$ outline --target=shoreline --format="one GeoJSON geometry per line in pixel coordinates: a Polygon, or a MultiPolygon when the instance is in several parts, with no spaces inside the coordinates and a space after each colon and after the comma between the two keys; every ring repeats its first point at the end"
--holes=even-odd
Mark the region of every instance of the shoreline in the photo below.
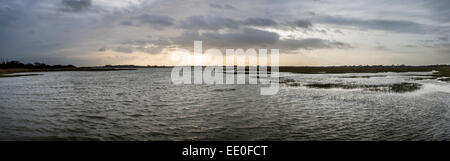
{"type": "Polygon", "coordinates": [[[111,71],[130,70],[135,70],[137,69],[127,68],[110,68],[92,67],[80,67],[76,68],[51,68],[37,69],[17,68],[0,69],[0,78],[15,77],[26,76],[30,76],[41,75],[39,74],[24,74],[10,75],[8,74],[23,73],[44,72],[51,72],[70,71],[94,71],[92,72],[99,71],[111,71]]]}
{"type": "MultiPolygon", "coordinates": [[[[334,66],[312,67],[279,66],[279,72],[285,72],[305,74],[332,74],[355,73],[371,73],[394,72],[425,72],[438,71],[432,75],[433,79],[437,79],[449,82],[450,80],[450,66],[444,65],[446,66],[334,66]]],[[[14,68],[0,69],[0,78],[5,77],[28,76],[34,75],[36,74],[13,75],[6,75],[16,73],[41,72],[45,72],[68,71],[109,71],[132,70],[136,70],[139,68],[163,68],[158,66],[144,67],[137,66],[134,68],[126,68],[104,67],[87,67],[65,68],[50,68],[36,69],[18,68],[14,68]]],[[[164,68],[171,68],[167,66],[164,66],[164,68]]],[[[270,67],[266,70],[270,72],[270,67]]]]}

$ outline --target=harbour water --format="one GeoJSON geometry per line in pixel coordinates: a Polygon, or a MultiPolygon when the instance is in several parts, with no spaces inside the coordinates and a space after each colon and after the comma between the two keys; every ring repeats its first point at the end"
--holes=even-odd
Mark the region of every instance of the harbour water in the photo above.
{"type": "Polygon", "coordinates": [[[450,83],[432,79],[416,79],[432,74],[431,72],[419,73],[384,73],[308,74],[279,73],[281,78],[289,81],[281,84],[278,94],[266,96],[260,95],[260,85],[173,85],[170,78],[171,68],[150,68],[134,70],[91,72],[43,72],[33,76],[0,78],[0,140],[450,140],[450,83]],[[384,90],[392,84],[413,83],[419,85],[418,89],[407,91],[384,90]],[[310,84],[340,84],[340,86],[321,88],[311,88],[310,84]],[[382,90],[372,90],[378,87],[382,90]]]}

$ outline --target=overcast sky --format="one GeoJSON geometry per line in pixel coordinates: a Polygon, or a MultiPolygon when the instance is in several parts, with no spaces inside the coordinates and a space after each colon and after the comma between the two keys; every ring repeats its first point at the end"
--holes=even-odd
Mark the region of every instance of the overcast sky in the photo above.
{"type": "Polygon", "coordinates": [[[178,63],[171,57],[170,52],[177,48],[192,49],[194,40],[203,40],[203,49],[216,48],[223,50],[227,48],[279,48],[281,65],[323,65],[408,64],[412,65],[433,64],[450,64],[450,0],[283,0],[279,1],[259,0],[229,0],[99,0],[0,0],[0,58],[28,62],[39,61],[52,64],[98,65],[115,64],[158,65],[174,65],[178,63]]]}

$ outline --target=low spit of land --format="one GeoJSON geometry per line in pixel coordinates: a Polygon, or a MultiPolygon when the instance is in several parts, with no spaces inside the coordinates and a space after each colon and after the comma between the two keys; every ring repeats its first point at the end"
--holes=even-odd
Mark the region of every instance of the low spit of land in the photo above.
{"type": "MultiPolygon", "coordinates": [[[[282,72],[287,72],[309,74],[328,74],[351,73],[371,73],[394,72],[427,72],[436,71],[431,77],[425,79],[438,79],[442,81],[450,81],[450,65],[440,65],[418,66],[380,66],[335,66],[313,67],[282,66],[280,66],[279,71],[282,72]]],[[[137,68],[170,68],[170,66],[145,66],[123,65],[110,65],[95,67],[78,67],[71,65],[48,65],[40,63],[28,64],[24,64],[20,62],[16,61],[6,62],[0,63],[0,77],[24,76],[37,75],[35,74],[20,74],[8,75],[12,73],[33,72],[65,71],[103,71],[126,70],[134,70],[137,68]]],[[[270,68],[267,70],[270,71],[270,68]]]]}
{"type": "Polygon", "coordinates": [[[106,71],[127,70],[136,70],[132,68],[124,68],[102,67],[78,67],[71,65],[49,65],[41,63],[28,64],[24,64],[18,61],[9,61],[11,62],[6,62],[0,63],[0,78],[5,77],[31,76],[40,75],[38,74],[12,74],[15,73],[21,73],[42,72],[67,71],[106,71]]]}

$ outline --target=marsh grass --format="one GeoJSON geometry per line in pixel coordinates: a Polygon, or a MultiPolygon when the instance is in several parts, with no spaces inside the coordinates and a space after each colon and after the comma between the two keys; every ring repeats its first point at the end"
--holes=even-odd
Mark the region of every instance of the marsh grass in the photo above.
{"type": "Polygon", "coordinates": [[[296,82],[295,80],[287,78],[281,77],[279,79],[279,83],[282,84],[284,84],[296,82]]]}
{"type": "Polygon", "coordinates": [[[387,77],[384,75],[375,75],[371,76],[370,75],[366,76],[343,76],[338,78],[368,78],[383,77],[387,77]]]}
{"type": "Polygon", "coordinates": [[[302,73],[307,74],[321,74],[326,73],[330,74],[349,73],[371,73],[394,72],[424,72],[439,71],[440,74],[446,75],[450,75],[450,66],[331,66],[329,67],[281,67],[278,69],[282,72],[302,73]]]}
{"type": "Polygon", "coordinates": [[[404,93],[408,92],[412,92],[420,89],[422,85],[417,83],[412,83],[405,82],[401,83],[393,84],[371,85],[367,85],[349,84],[338,84],[328,83],[324,84],[318,83],[308,84],[304,86],[311,88],[326,89],[338,88],[336,89],[361,89],[370,91],[387,92],[404,93]]]}
{"type": "Polygon", "coordinates": [[[292,79],[281,77],[279,79],[279,83],[287,86],[293,87],[297,87],[304,86],[300,83],[299,83],[292,79]]]}
{"type": "Polygon", "coordinates": [[[437,80],[448,82],[450,82],[450,77],[446,77],[448,78],[440,78],[437,80]]]}
{"type": "MultiPolygon", "coordinates": [[[[356,73],[374,73],[395,72],[399,73],[412,72],[427,72],[438,71],[430,75],[419,75],[421,74],[413,75],[409,76],[432,76],[428,79],[432,79],[449,82],[450,80],[450,66],[333,66],[329,67],[279,67],[280,72],[286,72],[308,74],[333,74],[356,73]]],[[[346,76],[340,78],[365,78],[378,77],[382,76],[374,75],[376,76],[346,76]]],[[[414,80],[424,80],[429,78],[411,78],[414,80]]]]}
{"type": "Polygon", "coordinates": [[[410,78],[413,80],[437,80],[441,81],[450,82],[450,70],[443,70],[436,72],[431,75],[409,75],[412,76],[426,76],[424,77],[420,77],[410,78]]]}
{"type": "Polygon", "coordinates": [[[432,76],[427,76],[429,77],[417,77],[409,78],[412,80],[429,80],[436,79],[436,78],[432,76]]]}
{"type": "Polygon", "coordinates": [[[450,68],[445,69],[447,70],[441,70],[433,74],[433,78],[434,77],[439,80],[442,81],[450,82],[450,68]]]}
{"type": "Polygon", "coordinates": [[[420,89],[422,85],[417,83],[401,83],[397,84],[393,84],[390,86],[389,86],[392,91],[399,93],[412,92],[420,89]]]}

